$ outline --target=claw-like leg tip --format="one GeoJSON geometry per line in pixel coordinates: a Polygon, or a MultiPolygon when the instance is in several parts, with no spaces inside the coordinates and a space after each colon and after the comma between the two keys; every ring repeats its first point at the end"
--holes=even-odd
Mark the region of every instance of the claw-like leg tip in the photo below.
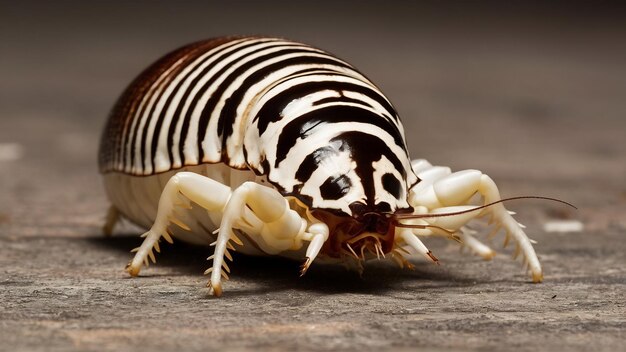
{"type": "Polygon", "coordinates": [[[132,262],[130,262],[126,265],[125,270],[125,271],[129,273],[130,275],[134,277],[138,276],[138,275],[140,271],[140,267],[134,266],[133,267],[132,262]]]}
{"type": "Polygon", "coordinates": [[[532,277],[533,283],[541,283],[543,280],[543,275],[540,271],[539,273],[532,273],[532,277]]]}
{"type": "Polygon", "coordinates": [[[438,258],[437,258],[431,253],[433,252],[429,250],[426,254],[428,255],[435,264],[439,264],[439,262],[438,258]]]}
{"type": "Polygon", "coordinates": [[[305,262],[302,264],[300,272],[300,277],[304,276],[309,268],[311,263],[311,259],[307,257],[305,262]]]}
{"type": "Polygon", "coordinates": [[[489,261],[493,259],[496,255],[496,252],[492,250],[487,253],[483,254],[482,257],[484,260],[489,261]]]}
{"type": "Polygon", "coordinates": [[[220,297],[222,294],[222,288],[220,283],[218,283],[215,285],[214,285],[209,281],[210,282],[206,285],[209,287],[209,294],[210,294],[216,297],[220,297]]]}

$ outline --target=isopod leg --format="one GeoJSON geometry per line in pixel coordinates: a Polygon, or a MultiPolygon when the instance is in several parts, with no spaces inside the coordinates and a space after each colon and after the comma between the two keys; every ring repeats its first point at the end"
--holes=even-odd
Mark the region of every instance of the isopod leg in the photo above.
{"type": "Polygon", "coordinates": [[[480,256],[486,260],[491,260],[496,255],[495,251],[486,245],[481,242],[472,235],[474,232],[464,227],[461,229],[459,237],[460,237],[463,246],[468,248],[471,252],[480,256]]]}
{"type": "Polygon", "coordinates": [[[302,240],[307,240],[311,241],[307,255],[317,255],[322,244],[328,236],[327,232],[320,240],[319,233],[313,234],[307,232],[307,222],[295,211],[290,208],[287,200],[277,190],[252,182],[246,182],[234,190],[224,209],[222,220],[215,246],[212,268],[206,271],[211,274],[209,285],[212,294],[220,296],[222,292],[221,283],[222,277],[228,278],[224,270],[228,271],[228,267],[224,265],[224,257],[227,253],[230,240],[242,244],[232,229],[240,229],[258,239],[256,244],[265,252],[270,254],[277,253],[287,250],[300,248],[302,240]]]}
{"type": "Polygon", "coordinates": [[[329,237],[329,229],[327,225],[323,223],[315,223],[308,227],[307,232],[302,235],[303,239],[310,240],[310,244],[307,248],[306,255],[306,259],[304,263],[301,268],[300,276],[303,276],[307,271],[311,264],[315,259],[319,253],[324,243],[329,237]]]}
{"type": "MultiPolygon", "coordinates": [[[[427,259],[432,261],[434,263],[438,263],[438,259],[433,255],[431,250],[428,249],[410,229],[398,229],[397,235],[398,247],[402,249],[402,244],[404,243],[417,252],[422,255],[427,259]]],[[[397,253],[401,256],[400,252],[397,253]]]]}
{"type": "Polygon", "coordinates": [[[273,254],[288,250],[300,249],[303,240],[311,242],[307,251],[307,263],[313,262],[323,243],[328,237],[328,229],[325,224],[318,223],[307,227],[307,222],[295,211],[290,208],[288,202],[277,190],[252,182],[246,182],[234,190],[210,178],[192,172],[180,172],[172,177],[166,185],[160,197],[156,219],[151,229],[144,234],[145,239],[140,247],[136,249],[136,255],[126,269],[133,276],[138,274],[142,265],[148,263],[148,258],[154,261],[153,249],[159,250],[158,243],[161,237],[171,242],[167,227],[172,223],[187,230],[186,225],[176,218],[175,206],[189,207],[188,200],[193,201],[210,212],[220,212],[222,217],[213,255],[208,258],[213,259],[212,267],[204,273],[212,275],[209,282],[210,291],[213,295],[220,296],[222,292],[221,282],[222,278],[228,279],[229,268],[223,257],[232,258],[228,250],[234,248],[230,241],[243,245],[233,230],[240,230],[254,237],[257,245],[266,253],[273,254]]]}
{"type": "Polygon", "coordinates": [[[201,175],[189,172],[180,172],[170,178],[163,191],[159,200],[158,209],[155,221],[150,230],[142,235],[145,239],[140,247],[135,249],[136,253],[131,262],[127,265],[126,270],[133,276],[137,276],[143,264],[148,264],[148,257],[155,262],[153,249],[159,250],[158,242],[162,236],[169,242],[172,241],[167,228],[172,223],[184,229],[189,229],[186,225],[176,218],[175,213],[176,206],[188,207],[187,201],[183,196],[203,207],[208,211],[222,211],[230,196],[232,190],[223,184],[201,175]]]}
{"type": "MultiPolygon", "coordinates": [[[[510,237],[516,242],[517,248],[515,254],[516,255],[521,251],[523,261],[527,265],[532,277],[533,282],[541,282],[543,279],[542,269],[531,242],[523,230],[521,225],[512,217],[510,212],[500,203],[488,208],[484,209],[481,215],[485,215],[490,218],[489,223],[495,223],[496,229],[501,228],[505,230],[506,242],[510,237]]],[[[478,191],[484,198],[485,204],[493,202],[500,199],[499,191],[494,181],[489,176],[482,174],[478,191]]]]}
{"type": "MultiPolygon", "coordinates": [[[[418,213],[447,213],[468,210],[474,207],[468,204],[475,194],[482,196],[482,203],[487,204],[500,200],[498,188],[490,177],[477,170],[465,170],[451,173],[447,167],[433,166],[423,159],[413,161],[412,164],[415,172],[422,181],[411,190],[409,201],[418,213]]],[[[533,281],[538,282],[542,281],[543,276],[540,264],[530,241],[522,229],[521,225],[514,220],[510,214],[502,204],[496,204],[479,211],[465,213],[461,215],[419,219],[412,222],[421,225],[429,225],[426,229],[413,230],[415,234],[420,235],[436,234],[434,228],[443,229],[460,234],[461,240],[476,253],[487,259],[492,257],[495,253],[468,233],[462,230],[465,224],[476,217],[490,216],[490,223],[494,223],[494,232],[501,228],[505,230],[507,238],[512,238],[518,246],[516,252],[521,252],[524,262],[528,265],[533,281]]]]}

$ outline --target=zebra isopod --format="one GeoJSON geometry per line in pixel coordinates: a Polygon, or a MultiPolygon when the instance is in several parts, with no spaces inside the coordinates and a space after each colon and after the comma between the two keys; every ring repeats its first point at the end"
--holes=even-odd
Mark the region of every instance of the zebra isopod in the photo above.
{"type": "Polygon", "coordinates": [[[442,236],[454,239],[487,260],[496,253],[473,236],[466,224],[479,216],[489,218],[493,236],[502,229],[507,240],[511,239],[535,282],[542,281],[542,270],[529,238],[500,201],[499,191],[491,178],[477,170],[451,171],[449,167],[434,166],[424,159],[410,160],[403,125],[390,100],[366,77],[347,62],[312,46],[279,38],[257,37],[224,37],[194,43],[175,50],[151,65],[130,84],[113,108],[101,138],[99,165],[111,205],[104,230],[109,234],[121,216],[147,229],[142,243],[126,270],[133,276],[156,255],[161,237],[170,242],[174,238],[200,245],[213,245],[212,264],[208,270],[210,293],[219,296],[230,271],[227,262],[234,250],[251,255],[278,255],[303,261],[301,275],[315,262],[342,262],[363,271],[363,262],[374,258],[394,260],[400,267],[411,267],[408,256],[419,253],[432,262],[438,260],[419,238],[442,236]]]}

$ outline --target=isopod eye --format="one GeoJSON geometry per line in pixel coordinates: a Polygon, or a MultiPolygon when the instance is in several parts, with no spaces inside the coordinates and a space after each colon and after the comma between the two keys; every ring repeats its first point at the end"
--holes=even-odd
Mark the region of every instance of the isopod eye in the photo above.
{"type": "Polygon", "coordinates": [[[330,177],[321,185],[320,189],[321,195],[324,199],[331,200],[337,200],[341,198],[349,192],[351,185],[351,181],[346,175],[342,175],[337,177],[330,177]]]}
{"type": "Polygon", "coordinates": [[[383,188],[397,199],[400,199],[402,188],[400,181],[392,174],[391,173],[387,173],[382,176],[382,182],[383,188]]]}

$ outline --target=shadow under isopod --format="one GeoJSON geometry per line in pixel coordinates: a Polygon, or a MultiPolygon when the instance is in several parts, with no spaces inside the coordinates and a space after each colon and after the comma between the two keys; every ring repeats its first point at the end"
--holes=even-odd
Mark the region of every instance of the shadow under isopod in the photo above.
{"type": "MultiPolygon", "coordinates": [[[[408,282],[417,289],[438,289],[444,287],[463,287],[477,283],[475,278],[457,276],[453,273],[431,263],[416,261],[414,270],[402,269],[393,263],[385,260],[381,261],[372,260],[368,262],[362,275],[339,264],[323,264],[313,265],[303,277],[299,276],[300,262],[274,256],[263,257],[251,256],[234,253],[234,261],[228,264],[231,270],[230,280],[255,283],[255,287],[249,291],[239,289],[235,291],[228,292],[228,296],[241,296],[280,291],[297,290],[316,292],[323,294],[348,293],[360,293],[383,294],[408,282]]],[[[173,244],[164,243],[161,247],[161,252],[157,256],[157,266],[173,268],[183,274],[200,276],[209,265],[206,259],[212,252],[212,248],[190,245],[177,241],[173,244]]],[[[111,250],[128,253],[128,260],[132,259],[129,250],[141,244],[141,239],[134,235],[116,235],[110,238],[102,237],[91,237],[86,240],[100,248],[105,247],[111,250]]],[[[143,269],[140,276],[152,276],[149,271],[154,270],[152,266],[143,269]]],[[[125,263],[120,262],[120,271],[125,263]]]]}

